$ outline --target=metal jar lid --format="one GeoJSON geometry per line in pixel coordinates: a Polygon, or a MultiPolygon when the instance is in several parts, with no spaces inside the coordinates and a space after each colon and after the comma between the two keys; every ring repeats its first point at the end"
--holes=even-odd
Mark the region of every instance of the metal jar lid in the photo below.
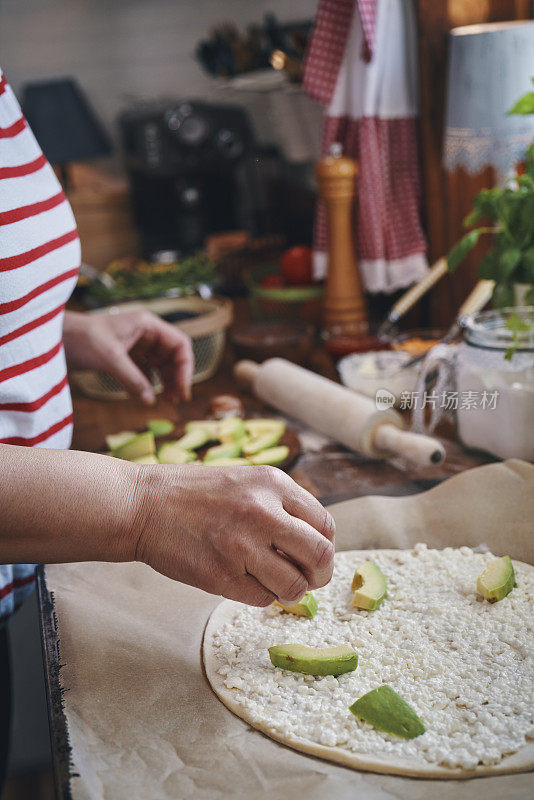
{"type": "Polygon", "coordinates": [[[510,307],[477,313],[467,318],[464,329],[465,342],[473,346],[488,349],[505,351],[515,345],[518,352],[534,352],[534,305],[524,307],[510,307]],[[514,335],[514,331],[507,328],[506,324],[511,314],[516,314],[529,326],[528,330],[517,332],[517,340],[514,335]]]}

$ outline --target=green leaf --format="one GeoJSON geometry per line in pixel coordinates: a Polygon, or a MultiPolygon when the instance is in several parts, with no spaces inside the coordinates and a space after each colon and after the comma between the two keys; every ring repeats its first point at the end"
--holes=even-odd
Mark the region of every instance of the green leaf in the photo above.
{"type": "Polygon", "coordinates": [[[525,282],[534,284],[534,246],[532,246],[522,253],[520,268],[518,271],[521,275],[521,282],[525,282]]]}
{"type": "Polygon", "coordinates": [[[494,220],[498,219],[497,207],[501,192],[497,187],[489,190],[483,190],[474,197],[472,202],[473,210],[467,215],[463,221],[463,225],[467,227],[480,221],[484,216],[494,220]]]}
{"type": "Polygon", "coordinates": [[[499,255],[499,260],[498,279],[501,281],[506,281],[513,273],[521,258],[521,250],[518,248],[509,248],[499,255]]]}
{"type": "Polygon", "coordinates": [[[529,242],[534,242],[534,189],[529,190],[526,191],[521,198],[521,211],[519,219],[519,226],[520,230],[518,232],[522,233],[525,244],[529,242]]]}
{"type": "Polygon", "coordinates": [[[509,283],[502,282],[495,285],[492,297],[492,303],[495,308],[501,308],[514,305],[514,287],[509,283]]]}
{"type": "Polygon", "coordinates": [[[453,273],[461,262],[476,245],[481,234],[485,230],[480,228],[472,231],[465,235],[450,251],[447,259],[449,272],[453,273]]]}
{"type": "Polygon", "coordinates": [[[496,252],[490,252],[482,257],[479,265],[478,274],[479,279],[488,280],[493,280],[497,281],[499,277],[498,258],[496,252]]]}
{"type": "Polygon", "coordinates": [[[510,114],[526,115],[534,113],[534,92],[527,93],[517,101],[507,113],[510,114]]]}
{"type": "Polygon", "coordinates": [[[509,316],[504,326],[509,330],[513,332],[513,343],[511,347],[507,349],[504,358],[507,360],[512,360],[514,354],[519,346],[519,339],[518,334],[524,332],[531,331],[531,325],[520,317],[516,312],[512,312],[509,316]]]}
{"type": "Polygon", "coordinates": [[[526,173],[529,177],[534,178],[534,143],[533,141],[527,150],[526,157],[526,173]]]}
{"type": "Polygon", "coordinates": [[[509,316],[505,324],[505,328],[516,333],[529,331],[531,327],[530,324],[520,317],[520,315],[513,311],[509,316]]]}
{"type": "MultiPolygon", "coordinates": [[[[470,227],[475,224],[481,221],[481,220],[485,215],[483,211],[479,208],[472,208],[474,209],[465,216],[462,223],[464,227],[470,227]]],[[[473,203],[474,206],[474,200],[473,203]]]]}

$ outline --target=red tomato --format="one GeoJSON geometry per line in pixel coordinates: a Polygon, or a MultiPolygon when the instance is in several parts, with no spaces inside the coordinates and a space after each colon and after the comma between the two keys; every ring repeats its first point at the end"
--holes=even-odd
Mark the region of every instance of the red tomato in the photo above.
{"type": "Polygon", "coordinates": [[[306,246],[295,246],[285,251],[281,258],[280,264],[282,273],[285,280],[288,284],[297,285],[312,283],[312,251],[310,247],[306,246]]]}
{"type": "Polygon", "coordinates": [[[271,274],[264,277],[260,282],[260,286],[267,288],[279,288],[283,286],[282,277],[278,274],[271,274]]]}

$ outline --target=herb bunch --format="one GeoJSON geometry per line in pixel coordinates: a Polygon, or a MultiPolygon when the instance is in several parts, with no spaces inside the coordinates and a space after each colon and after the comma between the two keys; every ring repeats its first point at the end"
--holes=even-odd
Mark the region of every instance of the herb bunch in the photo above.
{"type": "MultiPolygon", "coordinates": [[[[492,303],[497,308],[514,305],[514,283],[522,283],[531,285],[524,300],[529,305],[534,305],[534,141],[527,150],[525,173],[514,178],[515,186],[497,187],[482,191],[473,199],[472,210],[463,221],[464,227],[470,227],[484,220],[490,223],[471,230],[452,248],[448,256],[449,271],[453,272],[475,246],[481,235],[489,234],[494,237],[493,249],[480,260],[478,277],[495,281],[492,303]]],[[[529,92],[517,101],[508,113],[512,114],[534,114],[534,92],[529,92]]]]}

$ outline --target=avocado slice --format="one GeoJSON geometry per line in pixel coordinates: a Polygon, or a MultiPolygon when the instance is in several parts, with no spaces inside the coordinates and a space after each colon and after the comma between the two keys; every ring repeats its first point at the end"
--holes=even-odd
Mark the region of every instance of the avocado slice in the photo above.
{"type": "Polygon", "coordinates": [[[241,448],[239,443],[235,442],[227,442],[212,447],[208,449],[204,457],[204,463],[209,465],[212,461],[221,459],[236,458],[241,455],[241,448]]]}
{"type": "Polygon", "coordinates": [[[186,450],[178,444],[180,442],[170,442],[162,445],[157,452],[158,463],[165,464],[182,464],[189,463],[195,460],[195,455],[193,452],[186,450]]]}
{"type": "Polygon", "coordinates": [[[191,430],[178,440],[177,443],[183,450],[195,450],[201,447],[211,440],[211,436],[207,429],[199,427],[191,430]]]}
{"type": "Polygon", "coordinates": [[[263,450],[249,458],[249,462],[253,465],[266,465],[277,466],[283,462],[289,455],[289,448],[286,446],[279,446],[263,450]]]}
{"type": "Polygon", "coordinates": [[[306,592],[303,598],[297,603],[293,605],[284,605],[277,601],[274,601],[273,605],[280,607],[283,611],[308,618],[313,618],[318,609],[317,601],[311,592],[306,592]]]}
{"type": "Polygon", "coordinates": [[[357,717],[368,722],[376,728],[386,733],[392,734],[405,739],[412,739],[424,733],[426,729],[423,723],[409,704],[388,685],[383,685],[370,691],[361,697],[350,707],[350,711],[357,717]]]}
{"type": "Polygon", "coordinates": [[[105,437],[106,444],[109,450],[112,451],[116,449],[137,435],[135,431],[123,431],[116,434],[111,434],[105,437]]]}
{"type": "Polygon", "coordinates": [[[149,455],[154,454],[156,449],[153,432],[147,431],[140,434],[135,435],[123,444],[116,448],[112,452],[113,456],[126,460],[131,460],[149,455]]]}
{"type": "Polygon", "coordinates": [[[144,456],[139,458],[133,459],[134,464],[135,463],[149,465],[156,465],[160,463],[155,455],[151,454],[151,455],[144,456]]]}
{"type": "Polygon", "coordinates": [[[515,585],[515,575],[512,561],[508,555],[492,560],[478,578],[477,583],[477,590],[484,598],[490,602],[497,602],[501,600],[511,592],[515,585]]]}
{"type": "Polygon", "coordinates": [[[218,433],[219,421],[215,420],[193,420],[186,423],[184,432],[189,433],[200,428],[204,430],[209,437],[208,441],[214,441],[218,439],[218,433]]]}
{"type": "Polygon", "coordinates": [[[153,433],[155,437],[162,436],[166,435],[170,433],[174,430],[174,425],[171,421],[164,419],[154,419],[148,421],[147,428],[153,433]]]}
{"type": "Polygon", "coordinates": [[[356,569],[353,579],[351,589],[355,592],[351,604],[356,607],[367,610],[373,610],[377,609],[386,595],[386,579],[378,566],[374,562],[368,561],[356,569]]]}
{"type": "Polygon", "coordinates": [[[279,430],[275,431],[269,431],[253,438],[243,444],[243,452],[245,456],[251,456],[263,450],[273,448],[278,442],[282,435],[279,430]]]}
{"type": "Polygon", "coordinates": [[[242,419],[238,417],[225,417],[219,424],[217,438],[222,442],[231,442],[235,441],[240,442],[248,435],[242,419]]]}
{"type": "Polygon", "coordinates": [[[250,466],[250,463],[247,459],[239,457],[233,458],[216,458],[208,462],[210,466],[222,466],[226,467],[235,466],[250,466]]]}
{"type": "Polygon", "coordinates": [[[347,644],[331,648],[314,648],[298,644],[285,644],[269,648],[269,656],[273,665],[280,668],[317,676],[331,675],[335,676],[356,670],[358,662],[358,654],[347,644]]]}
{"type": "Polygon", "coordinates": [[[278,420],[266,418],[254,418],[244,422],[245,429],[251,437],[256,437],[270,432],[274,433],[279,431],[279,437],[281,437],[285,431],[285,424],[282,420],[278,420]]]}

